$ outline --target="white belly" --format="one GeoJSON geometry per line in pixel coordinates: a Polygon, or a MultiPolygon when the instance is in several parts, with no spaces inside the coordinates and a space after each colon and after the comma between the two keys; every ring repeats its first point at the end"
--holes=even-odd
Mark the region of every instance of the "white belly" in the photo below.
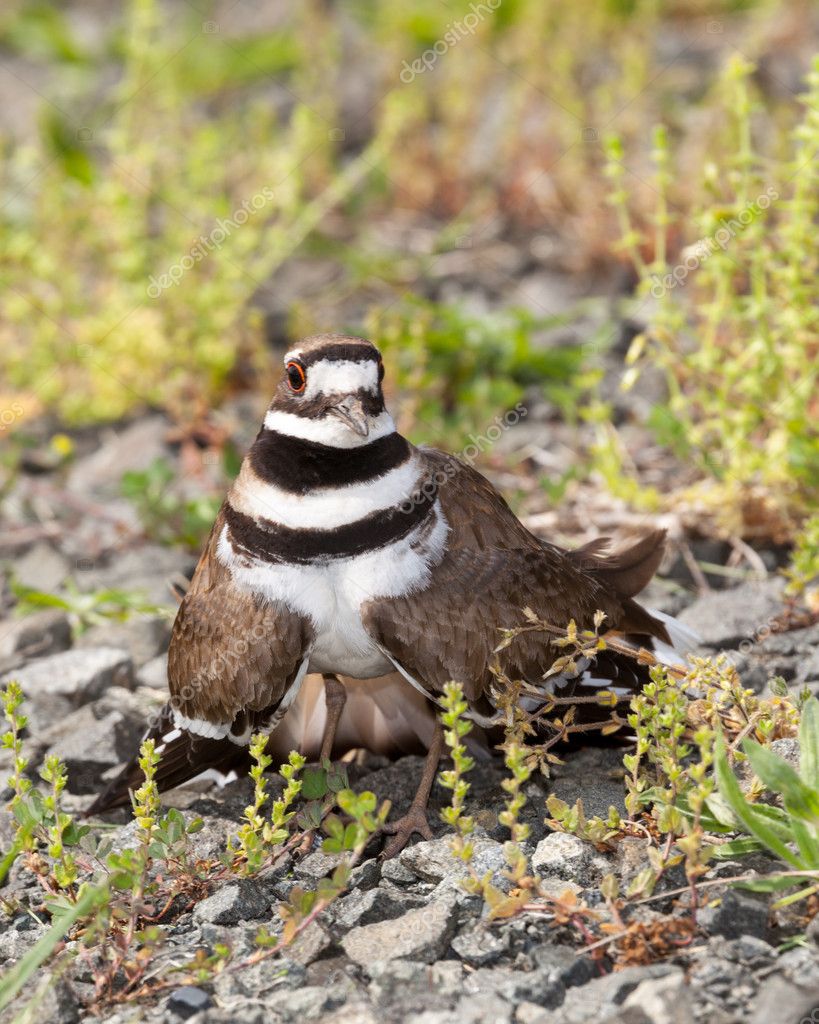
{"type": "Polygon", "coordinates": [[[309,655],[309,672],[343,673],[358,679],[374,678],[393,670],[393,666],[365,630],[361,620],[361,611],[363,604],[380,597],[392,597],[423,589],[429,579],[430,568],[438,562],[443,553],[448,527],[438,505],[437,522],[424,541],[422,552],[415,546],[418,529],[393,544],[358,556],[305,565],[270,563],[234,554],[224,531],[218,547],[219,559],[229,566],[234,581],[271,601],[280,601],[310,620],[316,633],[309,655]]]}

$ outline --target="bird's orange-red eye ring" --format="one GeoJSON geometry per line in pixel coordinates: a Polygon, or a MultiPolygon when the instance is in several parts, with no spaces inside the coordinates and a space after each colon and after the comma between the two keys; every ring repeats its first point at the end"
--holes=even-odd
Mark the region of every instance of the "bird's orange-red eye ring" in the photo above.
{"type": "Polygon", "coordinates": [[[287,364],[286,369],[290,389],[295,393],[300,393],[304,391],[306,384],[306,375],[304,367],[298,362],[292,361],[287,364]]]}

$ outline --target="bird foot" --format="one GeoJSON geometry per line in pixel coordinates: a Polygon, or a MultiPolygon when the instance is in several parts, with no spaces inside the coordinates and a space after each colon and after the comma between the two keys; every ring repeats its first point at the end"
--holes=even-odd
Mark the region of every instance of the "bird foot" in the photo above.
{"type": "Polygon", "coordinates": [[[381,854],[382,860],[390,859],[402,851],[413,834],[420,834],[424,839],[433,840],[433,834],[429,825],[425,808],[420,807],[411,807],[407,814],[395,821],[384,825],[382,831],[394,837],[385,844],[381,854]]]}

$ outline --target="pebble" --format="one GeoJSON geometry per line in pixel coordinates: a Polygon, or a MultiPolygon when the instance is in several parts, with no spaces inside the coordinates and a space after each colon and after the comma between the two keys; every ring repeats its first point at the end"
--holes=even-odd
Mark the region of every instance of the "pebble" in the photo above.
{"type": "Polygon", "coordinates": [[[456,926],[456,913],[454,900],[432,903],[426,907],[412,910],[395,919],[355,928],[341,939],[342,947],[351,960],[366,969],[375,963],[402,958],[430,963],[439,958],[447,948],[456,926]]]}
{"type": "Polygon", "coordinates": [[[166,1003],[167,1009],[181,1019],[187,1019],[212,1006],[212,1001],[208,993],[198,987],[190,986],[183,986],[172,991],[166,1003]]]}
{"type": "Polygon", "coordinates": [[[56,697],[67,698],[76,705],[98,698],[110,687],[121,686],[131,690],[133,686],[133,664],[127,651],[119,648],[106,646],[94,648],[69,650],[34,660],[12,674],[8,674],[0,678],[0,686],[6,685],[12,678],[18,681],[25,695],[29,700],[47,702],[56,697]]]}
{"type": "Polygon", "coordinates": [[[251,878],[240,882],[229,883],[221,887],[217,892],[198,903],[194,909],[193,916],[197,922],[218,925],[232,925],[242,921],[257,919],[268,915],[270,911],[269,902],[251,878]]]}

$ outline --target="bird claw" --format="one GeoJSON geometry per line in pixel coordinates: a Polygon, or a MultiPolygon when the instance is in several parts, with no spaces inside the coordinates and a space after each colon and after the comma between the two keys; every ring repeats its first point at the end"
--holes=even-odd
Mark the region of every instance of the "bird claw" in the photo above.
{"type": "Polygon", "coordinates": [[[395,821],[384,825],[381,831],[394,837],[384,845],[381,855],[382,860],[390,859],[402,851],[413,834],[418,833],[425,839],[430,840],[434,838],[428,822],[426,811],[422,808],[410,808],[407,814],[395,821]]]}

